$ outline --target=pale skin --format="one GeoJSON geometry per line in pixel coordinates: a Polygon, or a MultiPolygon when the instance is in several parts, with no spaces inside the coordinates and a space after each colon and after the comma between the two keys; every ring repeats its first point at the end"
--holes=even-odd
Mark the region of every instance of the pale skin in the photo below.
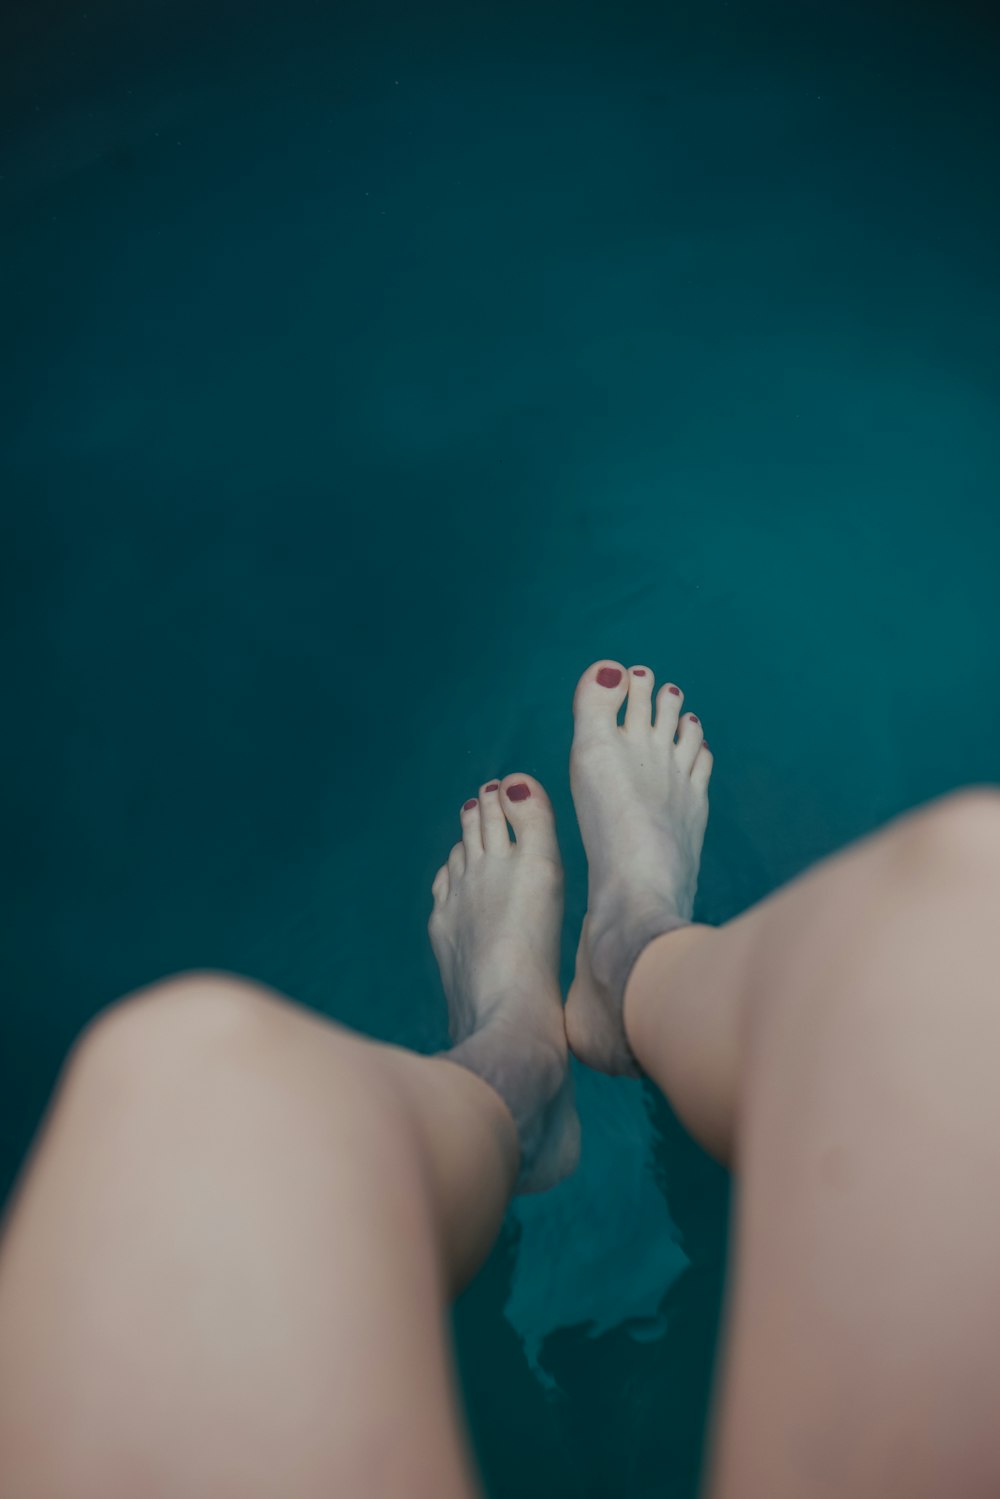
{"type": "Polygon", "coordinates": [[[135,1495],[255,1499],[468,1499],[479,1492],[456,1402],[445,1309],[488,1252],[513,1189],[542,1191],[574,1168],[580,1140],[566,1069],[567,1040],[583,1062],[609,1072],[642,1071],[664,1091],[697,1141],[738,1170],[735,1250],[706,1492],[710,1499],[986,1499],[1000,1491],[1000,1088],[1000,795],[990,787],[965,791],[918,810],[822,864],[721,929],[691,923],[712,764],[700,725],[669,682],[654,697],[652,669],[597,661],[576,691],[571,783],[590,868],[590,907],[565,1011],[556,981],[563,873],[546,792],[527,774],[484,783],[461,811],[462,836],[435,880],[430,932],[451,1014],[454,1049],[437,1058],[370,1043],[244,980],[208,973],[171,978],[105,1010],[75,1046],[10,1207],[0,1248],[0,1493],[13,1499],[135,1499],[135,1495]]]}

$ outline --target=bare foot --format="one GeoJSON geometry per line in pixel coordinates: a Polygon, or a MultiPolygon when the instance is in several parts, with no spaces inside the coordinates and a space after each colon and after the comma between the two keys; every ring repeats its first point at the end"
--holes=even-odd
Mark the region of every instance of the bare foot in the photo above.
{"type": "Polygon", "coordinates": [[[579,1153],[579,1126],[569,1072],[563,1009],[558,980],[559,949],[563,907],[563,874],[551,805],[542,786],[523,773],[485,784],[461,809],[462,837],[435,878],[429,932],[449,1006],[453,1049],[444,1056],[481,1076],[503,1099],[515,1122],[522,1147],[518,1191],[535,1192],[547,1189],[575,1168],[579,1153]],[[510,841],[508,820],[517,840],[510,841]]]}
{"type": "Polygon", "coordinates": [[[627,669],[609,660],[592,665],[581,679],[574,698],[575,734],[571,757],[572,792],[589,865],[589,900],[577,957],[576,975],[566,1005],[566,1028],[572,1050],[579,1059],[602,1072],[639,1073],[626,1038],[623,1017],[624,991],[631,969],[644,947],[657,935],[690,924],[708,812],[707,790],[713,763],[698,719],[690,713],[678,718],[683,699],[679,688],[668,683],[657,693],[655,726],[652,720],[653,673],[644,666],[627,669]],[[616,717],[627,697],[625,723],[620,728],[616,717]]]}

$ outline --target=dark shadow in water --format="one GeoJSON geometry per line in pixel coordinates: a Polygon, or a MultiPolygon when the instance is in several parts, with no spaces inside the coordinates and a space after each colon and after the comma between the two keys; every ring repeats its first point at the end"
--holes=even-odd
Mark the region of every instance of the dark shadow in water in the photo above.
{"type": "Polygon", "coordinates": [[[558,1389],[546,1391],[530,1374],[521,1341],[502,1318],[517,1254],[516,1235],[507,1232],[482,1274],[456,1308],[456,1338],[474,1442],[491,1499],[571,1493],[575,1499],[652,1499],[669,1491],[671,1499],[696,1499],[723,1299],[731,1178],[693,1143],[663,1098],[651,1087],[645,1091],[656,1134],[654,1169],[690,1264],[662,1298],[659,1325],[647,1341],[642,1327],[625,1325],[593,1337],[580,1327],[558,1331],[546,1339],[540,1361],[558,1389]],[[479,1354],[487,1340],[492,1360],[487,1364],[479,1354]]]}

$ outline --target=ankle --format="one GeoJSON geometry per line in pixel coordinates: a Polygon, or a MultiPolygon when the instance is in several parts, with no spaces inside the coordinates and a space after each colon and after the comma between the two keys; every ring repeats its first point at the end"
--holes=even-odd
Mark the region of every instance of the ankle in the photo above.
{"type": "Polygon", "coordinates": [[[689,921],[679,915],[673,907],[666,903],[641,912],[632,913],[627,921],[614,922],[602,928],[592,922],[589,935],[591,963],[594,976],[616,1002],[619,1014],[624,1022],[625,997],[632,974],[639,959],[655,940],[691,925],[689,921]]]}
{"type": "Polygon", "coordinates": [[[626,986],[623,1015],[626,1038],[644,1072],[655,1081],[686,1128],[706,1151],[725,1163],[730,1159],[734,1126],[740,1047],[731,1007],[716,1005],[708,973],[698,967],[698,952],[709,948],[713,954],[720,935],[716,929],[700,923],[689,923],[650,942],[636,960],[626,986]]]}
{"type": "Polygon", "coordinates": [[[568,1051],[563,1027],[553,1037],[534,1035],[498,1017],[448,1051],[439,1055],[439,1060],[451,1062],[473,1074],[490,1088],[504,1106],[516,1132],[519,1157],[516,1190],[522,1190],[526,1180],[531,1178],[545,1143],[546,1128],[552,1106],[564,1088],[568,1070],[568,1051]]]}

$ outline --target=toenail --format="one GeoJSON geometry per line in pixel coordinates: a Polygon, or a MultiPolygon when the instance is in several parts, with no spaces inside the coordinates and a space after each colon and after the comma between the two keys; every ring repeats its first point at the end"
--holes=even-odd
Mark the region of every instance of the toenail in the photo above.
{"type": "Polygon", "coordinates": [[[622,673],[619,669],[610,667],[604,667],[599,670],[597,674],[596,680],[598,684],[608,688],[616,687],[622,679],[622,673]]]}
{"type": "Polygon", "coordinates": [[[526,799],[530,796],[530,788],[524,783],[519,783],[507,789],[507,795],[510,800],[515,801],[522,801],[526,799]]]}
{"type": "Polygon", "coordinates": [[[463,804],[463,810],[466,811],[470,810],[476,807],[478,799],[472,798],[463,804]]]}
{"type": "Polygon", "coordinates": [[[633,675],[639,677],[644,677],[647,673],[645,669],[639,668],[635,668],[633,671],[633,675]]]}
{"type": "Polygon", "coordinates": [[[693,714],[690,714],[689,717],[690,722],[696,724],[700,722],[697,716],[693,714]]]}
{"type": "Polygon", "coordinates": [[[681,696],[679,687],[674,686],[670,686],[668,690],[671,694],[681,696]]]}
{"type": "Polygon", "coordinates": [[[485,786],[485,791],[488,792],[494,791],[498,789],[499,784],[498,782],[494,782],[485,786]]]}

